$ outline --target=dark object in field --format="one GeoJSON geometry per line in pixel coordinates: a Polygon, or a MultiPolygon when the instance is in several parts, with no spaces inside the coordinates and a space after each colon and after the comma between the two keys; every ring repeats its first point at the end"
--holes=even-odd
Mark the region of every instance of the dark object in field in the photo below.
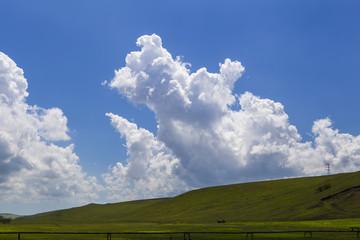
{"type": "Polygon", "coordinates": [[[227,222],[223,219],[221,220],[217,220],[217,223],[223,223],[227,222]]]}
{"type": "Polygon", "coordinates": [[[325,184],[325,185],[318,187],[316,191],[318,193],[326,190],[332,187],[331,186],[330,184],[325,184]]]}
{"type": "Polygon", "coordinates": [[[9,224],[11,222],[11,218],[5,218],[1,216],[0,217],[0,222],[2,222],[4,224],[9,224]]]}

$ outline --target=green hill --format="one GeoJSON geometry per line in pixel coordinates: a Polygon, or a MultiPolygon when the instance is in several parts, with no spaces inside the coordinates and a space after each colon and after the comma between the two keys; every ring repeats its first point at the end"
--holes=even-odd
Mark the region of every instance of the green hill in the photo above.
{"type": "Polygon", "coordinates": [[[8,213],[0,213],[0,216],[4,218],[8,218],[15,219],[21,217],[21,215],[14,214],[8,213]]]}
{"type": "Polygon", "coordinates": [[[181,222],[208,223],[223,219],[229,222],[256,221],[279,221],[354,218],[360,218],[360,172],[355,172],[325,176],[287,179],[237,184],[207,188],[195,190],[170,198],[135,201],[111,204],[92,204],[81,207],[44,213],[26,217],[20,219],[33,221],[93,222],[167,222],[172,223],[181,222]]]}

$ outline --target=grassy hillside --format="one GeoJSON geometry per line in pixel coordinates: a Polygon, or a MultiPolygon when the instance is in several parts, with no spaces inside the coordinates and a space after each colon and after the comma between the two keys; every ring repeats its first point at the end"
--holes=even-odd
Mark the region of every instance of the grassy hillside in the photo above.
{"type": "Polygon", "coordinates": [[[92,204],[81,207],[39,214],[25,218],[33,221],[82,222],[162,222],[172,223],[183,222],[211,223],[221,219],[231,222],[271,221],[306,220],[352,218],[360,218],[360,172],[341,174],[317,177],[300,178],[258,182],[229,185],[194,190],[172,198],[136,201],[104,205],[92,204]]]}
{"type": "Polygon", "coordinates": [[[130,215],[142,209],[155,204],[160,203],[167,199],[153,199],[149,200],[142,200],[126,202],[109,204],[91,204],[81,207],[72,208],[68,209],[42,213],[30,216],[21,217],[20,220],[28,220],[44,222],[85,222],[112,222],[117,221],[122,218],[126,215],[130,215]]]}
{"type": "Polygon", "coordinates": [[[6,213],[0,213],[0,216],[4,218],[8,218],[15,219],[21,217],[21,215],[6,213]]]}

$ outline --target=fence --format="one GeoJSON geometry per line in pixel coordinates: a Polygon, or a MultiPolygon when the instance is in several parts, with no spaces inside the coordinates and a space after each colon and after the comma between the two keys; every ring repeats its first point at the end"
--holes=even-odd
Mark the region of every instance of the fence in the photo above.
{"type": "Polygon", "coordinates": [[[190,232],[24,232],[0,232],[0,234],[17,234],[18,240],[21,240],[21,236],[29,234],[46,235],[90,235],[104,235],[104,239],[106,236],[106,240],[111,240],[112,235],[169,235],[171,240],[173,235],[178,235],[180,234],[184,236],[184,240],[192,240],[191,235],[207,234],[222,235],[244,235],[246,240],[251,240],[255,239],[255,236],[259,234],[263,235],[272,234],[290,234],[303,233],[305,239],[312,239],[314,233],[352,233],[356,234],[356,239],[360,239],[360,229],[357,227],[351,227],[351,230],[315,230],[293,231],[238,231],[210,232],[212,231],[204,232],[194,232],[196,231],[190,232]]]}

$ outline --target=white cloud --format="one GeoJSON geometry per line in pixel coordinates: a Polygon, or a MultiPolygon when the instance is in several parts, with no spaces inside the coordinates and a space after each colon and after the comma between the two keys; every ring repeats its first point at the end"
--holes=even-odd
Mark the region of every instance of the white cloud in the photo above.
{"type": "Polygon", "coordinates": [[[49,141],[69,140],[67,124],[67,119],[60,108],[45,109],[35,106],[30,106],[26,103],[27,91],[27,83],[22,70],[6,55],[0,52],[0,168],[0,201],[5,202],[12,202],[17,201],[21,202],[38,201],[43,199],[50,200],[62,199],[62,201],[71,200],[75,202],[86,201],[97,197],[96,192],[100,188],[95,178],[86,176],[78,163],[78,156],[74,153],[72,144],[64,148],[56,145],[49,141]]]}
{"type": "Polygon", "coordinates": [[[2,102],[13,103],[20,102],[24,100],[28,96],[27,87],[27,80],[23,77],[23,73],[22,69],[18,68],[15,63],[8,58],[9,57],[2,53],[0,55],[0,98],[2,102]]]}
{"type": "Polygon", "coordinates": [[[66,140],[70,140],[70,138],[67,134],[68,130],[67,125],[67,119],[65,115],[64,117],[62,110],[58,108],[44,109],[42,109],[36,108],[38,114],[39,122],[39,132],[40,136],[47,140],[54,141],[66,140]]]}
{"type": "MultiPolygon", "coordinates": [[[[167,156],[172,159],[177,159],[177,164],[173,166],[168,163],[163,163],[173,168],[172,175],[164,175],[161,181],[165,182],[171,177],[175,177],[185,182],[189,188],[235,182],[264,179],[320,174],[324,173],[324,163],[331,163],[332,172],[354,171],[359,169],[360,145],[359,138],[333,130],[329,119],[323,119],[314,122],[313,132],[315,136],[315,143],[302,141],[296,127],[291,124],[282,104],[268,99],[263,99],[247,91],[237,98],[233,91],[234,83],[242,75],[244,68],[240,62],[227,59],[220,66],[219,73],[209,73],[204,67],[191,74],[187,67],[189,64],[181,62],[180,58],[174,59],[168,51],[162,46],[160,37],[154,34],[150,36],[141,36],[136,43],[142,50],[129,53],[126,57],[126,66],[116,71],[114,79],[107,84],[132,102],[146,105],[155,113],[158,124],[157,137],[151,137],[159,144],[163,144],[164,148],[155,148],[153,144],[146,145],[148,152],[157,151],[166,151],[167,156]],[[230,108],[234,104],[239,104],[241,108],[237,111],[230,108]]],[[[138,155],[132,148],[131,139],[139,136],[144,130],[133,131],[135,125],[129,123],[114,127],[126,138],[129,157],[125,166],[119,163],[106,175],[107,183],[114,186],[112,176],[125,176],[136,181],[136,176],[129,175],[131,166],[141,160],[143,165],[149,164],[149,158],[138,155]]],[[[141,176],[145,178],[149,177],[149,172],[143,171],[141,176]]],[[[114,126],[114,115],[109,115],[112,120],[114,126]]],[[[128,122],[119,116],[122,122],[128,122]]]]}
{"type": "Polygon", "coordinates": [[[339,172],[345,172],[350,171],[359,170],[360,166],[360,136],[355,137],[349,134],[339,133],[339,131],[332,129],[332,123],[330,119],[326,118],[314,122],[313,128],[312,130],[316,137],[315,140],[316,151],[322,156],[322,160],[326,163],[330,163],[332,169],[334,169],[339,172]]]}
{"type": "Polygon", "coordinates": [[[126,166],[118,162],[111,170],[111,172],[103,175],[108,191],[108,199],[115,200],[123,200],[151,198],[162,196],[168,196],[168,194],[174,194],[186,190],[185,184],[173,172],[179,165],[179,161],[164,144],[156,139],[152,133],[142,128],[138,128],[135,123],[129,123],[126,119],[108,112],[107,116],[110,117],[113,127],[120,133],[122,137],[126,138],[126,145],[129,157],[126,166]]]}

